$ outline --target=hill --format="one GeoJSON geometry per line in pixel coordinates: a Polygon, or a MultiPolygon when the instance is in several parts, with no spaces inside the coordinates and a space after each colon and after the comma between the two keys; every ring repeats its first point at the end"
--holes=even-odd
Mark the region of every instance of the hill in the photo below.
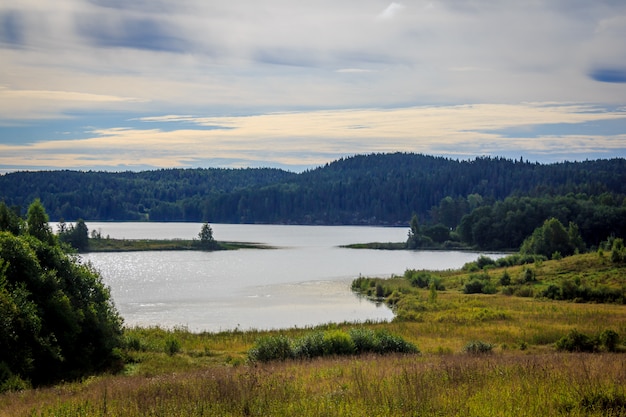
{"type": "Polygon", "coordinates": [[[324,166],[298,174],[277,169],[172,169],[138,172],[89,172],[67,171],[17,172],[0,176],[0,200],[19,209],[26,207],[36,198],[40,198],[52,220],[64,219],[70,221],[80,218],[96,221],[207,221],[224,223],[360,224],[383,225],[407,225],[413,213],[428,222],[456,226],[462,217],[480,204],[491,203],[513,196],[538,197],[573,194],[588,197],[606,194],[623,196],[626,192],[626,160],[619,159],[543,164],[497,158],[481,158],[465,161],[415,154],[396,153],[360,155],[335,161],[324,166]],[[453,219],[443,219],[438,209],[445,198],[453,199],[456,213],[448,214],[453,219]]]}

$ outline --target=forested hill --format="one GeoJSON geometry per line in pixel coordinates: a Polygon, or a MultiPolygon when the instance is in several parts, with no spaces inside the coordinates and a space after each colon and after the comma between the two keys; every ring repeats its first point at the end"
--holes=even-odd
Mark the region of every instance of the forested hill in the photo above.
{"type": "Polygon", "coordinates": [[[441,222],[441,201],[463,201],[455,220],[472,209],[472,205],[490,203],[512,196],[542,197],[567,194],[582,195],[586,198],[603,195],[622,196],[626,193],[626,160],[619,159],[543,164],[497,158],[480,157],[467,162],[416,154],[396,153],[355,156],[338,160],[313,170],[298,174],[276,169],[173,169],[122,173],[66,171],[18,172],[0,176],[0,200],[11,206],[25,208],[36,198],[40,198],[52,221],[62,219],[69,221],[79,218],[90,220],[204,221],[230,223],[368,224],[407,224],[414,212],[425,221],[441,222]]]}

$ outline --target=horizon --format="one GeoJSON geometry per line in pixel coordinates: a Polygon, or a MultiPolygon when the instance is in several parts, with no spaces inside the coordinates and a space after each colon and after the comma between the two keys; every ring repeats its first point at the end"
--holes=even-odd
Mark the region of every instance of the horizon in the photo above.
{"type": "Polygon", "coordinates": [[[386,152],[382,153],[357,154],[344,156],[328,161],[318,165],[298,171],[284,168],[267,166],[249,167],[183,167],[157,168],[137,170],[122,170],[116,171],[112,170],[76,169],[68,169],[64,168],[54,169],[28,170],[19,170],[3,172],[0,171],[0,176],[16,173],[26,173],[70,171],[70,172],[87,173],[91,172],[116,174],[125,173],[136,173],[172,170],[245,170],[249,169],[253,170],[274,169],[295,174],[300,174],[318,169],[322,169],[336,162],[357,157],[363,157],[383,155],[391,155],[397,153],[401,153],[409,155],[422,156],[430,158],[442,158],[449,161],[461,163],[466,162],[466,163],[481,159],[502,159],[510,162],[545,166],[572,163],[572,164],[599,161],[605,161],[617,159],[625,160],[625,157],[598,158],[581,160],[567,160],[547,162],[534,161],[522,158],[509,158],[496,155],[479,155],[474,157],[464,158],[458,158],[410,152],[386,152]]]}
{"type": "Polygon", "coordinates": [[[626,157],[626,4],[607,0],[574,4],[566,0],[538,3],[445,0],[427,1],[348,0],[343,2],[285,3],[280,1],[221,3],[196,0],[130,0],[61,0],[51,4],[28,0],[0,5],[0,52],[4,66],[0,74],[0,173],[30,170],[139,171],[173,168],[278,168],[298,173],[347,156],[375,153],[411,152],[461,159],[489,156],[549,163],[626,157]]]}

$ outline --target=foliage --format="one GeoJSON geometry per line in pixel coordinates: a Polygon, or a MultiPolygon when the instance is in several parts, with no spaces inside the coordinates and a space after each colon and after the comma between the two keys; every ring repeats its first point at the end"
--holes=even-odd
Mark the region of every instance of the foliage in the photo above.
{"type": "Polygon", "coordinates": [[[265,362],[290,359],[310,359],[318,357],[339,355],[340,356],[370,353],[382,354],[393,353],[406,353],[415,354],[420,352],[417,347],[399,336],[393,335],[386,330],[377,331],[361,328],[352,328],[347,332],[337,329],[333,329],[325,331],[314,331],[294,340],[283,335],[265,336],[258,339],[248,353],[248,359],[252,362],[265,362]]]}
{"type": "Polygon", "coordinates": [[[478,340],[474,340],[469,342],[464,346],[463,351],[469,354],[487,354],[492,352],[494,346],[492,344],[488,343],[478,340]]]}
{"type": "Polygon", "coordinates": [[[86,252],[89,248],[89,235],[88,228],[83,219],[78,219],[75,225],[71,224],[68,227],[63,220],[59,224],[58,237],[61,242],[69,244],[71,247],[80,252],[86,252]]]}
{"type": "Polygon", "coordinates": [[[575,253],[584,251],[584,245],[578,231],[578,227],[574,224],[570,223],[567,231],[557,218],[550,218],[544,222],[544,224],[533,232],[531,236],[526,239],[521,246],[520,251],[521,255],[541,255],[552,258],[556,255],[559,260],[563,256],[569,256],[575,253]]]}
{"type": "Polygon", "coordinates": [[[249,350],[248,357],[251,362],[265,362],[279,360],[284,360],[293,358],[293,351],[291,345],[291,341],[286,337],[282,335],[276,336],[265,336],[258,339],[253,348],[249,350]]]}
{"type": "Polygon", "coordinates": [[[404,275],[404,277],[410,282],[412,286],[420,288],[429,288],[433,285],[436,290],[441,291],[445,290],[445,287],[442,282],[441,279],[427,271],[421,270],[406,269],[404,275]]]}
{"type": "Polygon", "coordinates": [[[495,286],[491,281],[491,277],[487,274],[483,273],[484,274],[474,274],[470,275],[469,280],[463,287],[463,292],[466,294],[477,294],[481,293],[486,294],[494,294],[497,290],[495,286]]]}
{"type": "Polygon", "coordinates": [[[219,245],[214,238],[212,229],[208,222],[205,222],[202,226],[200,231],[198,235],[199,239],[199,246],[204,250],[213,250],[217,249],[219,245]]]}
{"type": "Polygon", "coordinates": [[[179,340],[175,337],[171,336],[166,339],[165,344],[165,353],[166,353],[171,356],[176,354],[180,352],[181,348],[181,345],[179,340]]]}
{"type": "Polygon", "coordinates": [[[118,362],[116,350],[121,340],[121,320],[112,303],[108,289],[104,285],[98,273],[90,266],[79,263],[77,259],[64,253],[47,224],[47,216],[39,201],[35,201],[28,210],[27,227],[21,234],[15,235],[8,231],[0,231],[0,310],[2,321],[0,328],[0,340],[2,344],[0,363],[4,370],[0,384],[19,379],[38,385],[64,379],[72,379],[110,368],[118,362]]]}
{"type": "Polygon", "coordinates": [[[598,348],[598,339],[589,336],[574,329],[570,331],[567,335],[558,340],[555,345],[557,349],[572,352],[595,352],[598,348]]]}
{"type": "Polygon", "coordinates": [[[414,213],[419,216],[422,235],[436,243],[445,237],[439,223],[449,229],[459,227],[459,235],[465,243],[483,248],[518,248],[524,239],[547,218],[556,216],[564,225],[571,221],[580,226],[582,237],[588,245],[595,245],[611,233],[624,237],[623,201],[626,190],[626,160],[620,159],[577,162],[544,165],[498,158],[485,157],[462,161],[416,154],[395,153],[389,154],[359,155],[338,160],[321,167],[298,174],[274,169],[176,169],[121,173],[63,171],[41,172],[18,172],[0,176],[0,188],[8,205],[24,207],[38,196],[54,221],[59,219],[180,221],[236,223],[366,224],[407,225],[414,213]]]}
{"type": "Polygon", "coordinates": [[[622,238],[615,238],[612,243],[611,250],[611,258],[610,256],[611,261],[615,263],[626,262],[626,249],[622,238]]]}

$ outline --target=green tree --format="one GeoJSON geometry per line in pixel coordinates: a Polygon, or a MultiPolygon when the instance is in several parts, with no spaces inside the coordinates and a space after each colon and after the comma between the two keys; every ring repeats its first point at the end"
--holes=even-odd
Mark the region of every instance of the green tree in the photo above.
{"type": "Polygon", "coordinates": [[[0,231],[6,231],[10,232],[14,234],[18,234],[22,231],[23,221],[15,211],[10,209],[4,202],[0,202],[0,231]]]}
{"type": "Polygon", "coordinates": [[[408,234],[408,238],[406,244],[407,248],[412,249],[418,248],[420,244],[420,227],[418,218],[417,214],[413,214],[413,215],[410,221],[410,228],[408,234]]]}
{"type": "Polygon", "coordinates": [[[218,245],[214,238],[212,229],[209,223],[205,222],[202,226],[198,236],[200,240],[200,247],[205,250],[211,250],[216,249],[218,245]]]}
{"type": "Polygon", "coordinates": [[[89,247],[89,232],[84,220],[78,219],[75,225],[66,226],[62,229],[61,225],[65,223],[59,223],[59,238],[62,242],[67,243],[75,249],[79,251],[86,251],[89,247]]]}
{"type": "Polygon", "coordinates": [[[27,233],[43,242],[49,243],[53,243],[54,239],[52,231],[48,223],[49,219],[44,207],[39,199],[37,199],[28,207],[27,218],[27,233]]]}
{"type": "Polygon", "coordinates": [[[521,245],[520,252],[524,255],[543,255],[549,258],[558,253],[563,256],[573,255],[580,245],[582,241],[575,225],[570,224],[569,230],[566,230],[560,221],[555,218],[550,218],[544,222],[542,226],[537,228],[521,245]]]}
{"type": "Polygon", "coordinates": [[[121,345],[122,321],[113,305],[108,288],[103,285],[100,275],[89,265],[80,264],[76,259],[64,253],[54,236],[48,234],[48,228],[41,226],[41,220],[48,217],[39,204],[29,211],[29,227],[24,234],[16,235],[6,231],[0,231],[0,316],[2,320],[0,327],[0,370],[0,387],[10,378],[15,377],[30,381],[35,385],[50,383],[63,379],[73,379],[106,369],[118,362],[114,349],[121,345]]]}

